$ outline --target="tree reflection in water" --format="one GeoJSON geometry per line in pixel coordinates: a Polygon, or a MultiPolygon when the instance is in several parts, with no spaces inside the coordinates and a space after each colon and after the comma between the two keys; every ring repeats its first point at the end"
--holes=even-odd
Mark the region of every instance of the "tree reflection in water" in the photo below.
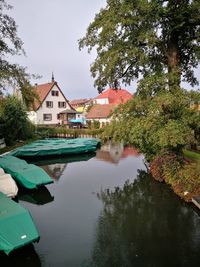
{"type": "Polygon", "coordinates": [[[173,194],[168,186],[152,181],[148,174],[143,171],[138,171],[138,176],[134,183],[126,182],[122,189],[117,188],[112,192],[108,190],[100,192],[97,196],[103,203],[103,209],[99,218],[96,231],[96,239],[90,261],[85,265],[93,267],[106,267],[159,266],[199,266],[200,250],[200,218],[188,204],[184,203],[173,194]]]}

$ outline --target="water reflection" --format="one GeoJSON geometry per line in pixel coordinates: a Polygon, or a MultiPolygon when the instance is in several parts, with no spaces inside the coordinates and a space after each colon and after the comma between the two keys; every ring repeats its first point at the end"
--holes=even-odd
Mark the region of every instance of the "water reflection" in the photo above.
{"type": "Polygon", "coordinates": [[[58,157],[42,158],[43,157],[37,158],[35,158],[28,162],[30,162],[36,164],[39,166],[50,165],[57,163],[65,164],[70,163],[83,161],[87,161],[92,158],[95,157],[96,153],[87,153],[89,154],[74,155],[58,157]]]}
{"type": "Polygon", "coordinates": [[[200,234],[200,218],[188,205],[184,204],[164,185],[156,182],[152,182],[147,174],[143,171],[139,171],[139,175],[133,184],[126,182],[122,189],[117,187],[113,192],[109,190],[101,191],[97,196],[99,200],[103,203],[103,209],[99,217],[96,232],[96,239],[92,253],[91,260],[84,266],[107,267],[113,266],[117,267],[146,266],[199,266],[200,234]]]}
{"type": "Polygon", "coordinates": [[[106,161],[110,163],[118,164],[120,160],[130,156],[134,157],[138,157],[140,155],[136,149],[130,146],[124,147],[124,145],[110,142],[109,142],[100,147],[102,148],[98,150],[97,149],[96,157],[99,161],[100,160],[106,161]]]}
{"type": "Polygon", "coordinates": [[[46,186],[42,186],[37,189],[27,190],[29,189],[20,188],[20,193],[19,191],[18,199],[23,201],[38,205],[43,205],[51,202],[55,199],[54,198],[49,191],[46,186]]]}
{"type": "Polygon", "coordinates": [[[67,164],[75,162],[87,161],[94,157],[97,154],[95,153],[88,153],[90,154],[85,154],[68,156],[60,157],[40,158],[32,159],[31,161],[29,160],[30,163],[37,164],[37,165],[42,167],[48,174],[49,176],[58,181],[67,167],[67,164]]]}
{"type": "Polygon", "coordinates": [[[52,175],[62,176],[58,183],[47,185],[43,192],[35,192],[36,196],[20,192],[20,198],[26,201],[19,203],[29,210],[40,234],[40,242],[34,244],[36,251],[32,245],[31,251],[23,249],[8,257],[0,252],[0,266],[40,266],[77,267],[81,266],[94,267],[133,267],[190,266],[194,267],[199,266],[200,250],[200,218],[196,211],[176,197],[166,185],[155,182],[143,171],[136,171],[140,169],[146,169],[143,163],[143,156],[130,147],[122,150],[122,146],[111,145],[102,149],[105,153],[100,158],[97,150],[97,157],[92,158],[88,155],[83,155],[79,157],[53,159],[37,162],[37,164],[52,171],[52,175]],[[29,202],[37,204],[32,206],[29,202]],[[130,183],[124,181],[129,179],[130,183]]]}
{"type": "Polygon", "coordinates": [[[5,267],[15,266],[16,267],[38,267],[42,266],[41,260],[36,251],[35,250],[33,245],[30,245],[26,246],[14,251],[8,256],[2,252],[0,252],[0,266],[5,267]]]}

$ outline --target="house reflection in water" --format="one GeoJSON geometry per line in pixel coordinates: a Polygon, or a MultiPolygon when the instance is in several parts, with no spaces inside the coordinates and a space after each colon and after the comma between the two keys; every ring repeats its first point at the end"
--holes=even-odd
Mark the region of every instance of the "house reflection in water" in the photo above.
{"type": "Polygon", "coordinates": [[[75,155],[69,155],[64,157],[56,158],[44,159],[36,160],[33,162],[32,163],[36,164],[45,170],[48,174],[50,176],[55,180],[58,181],[62,175],[64,171],[69,163],[85,161],[87,161],[94,157],[97,154],[93,153],[85,153],[87,154],[75,155]]]}
{"type": "Polygon", "coordinates": [[[53,178],[53,179],[58,181],[59,179],[62,175],[62,174],[66,168],[67,167],[67,163],[57,163],[53,164],[41,166],[48,174],[49,176],[53,178]]]}
{"type": "Polygon", "coordinates": [[[132,157],[137,157],[140,155],[138,151],[134,148],[130,146],[124,147],[124,145],[122,144],[115,144],[111,142],[110,142],[106,144],[102,146],[101,145],[101,149],[97,151],[96,156],[97,159],[109,162],[114,164],[118,164],[121,159],[131,156],[132,157]]]}

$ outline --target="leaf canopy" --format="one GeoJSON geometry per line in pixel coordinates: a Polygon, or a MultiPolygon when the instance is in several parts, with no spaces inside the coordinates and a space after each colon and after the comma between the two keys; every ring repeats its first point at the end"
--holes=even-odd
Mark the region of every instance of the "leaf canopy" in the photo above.
{"type": "Polygon", "coordinates": [[[92,76],[96,78],[95,83],[100,93],[107,84],[112,84],[117,80],[123,83],[128,84],[142,76],[145,79],[149,80],[153,77],[160,77],[157,88],[163,88],[163,84],[169,85],[170,75],[174,74],[178,77],[176,82],[180,84],[180,77],[192,85],[199,83],[194,76],[193,68],[197,67],[200,57],[200,4],[199,0],[171,0],[167,1],[163,0],[107,0],[106,8],[102,8],[88,28],[85,36],[79,42],[80,49],[87,46],[89,52],[95,47],[97,51],[97,56],[91,67],[92,76]]]}

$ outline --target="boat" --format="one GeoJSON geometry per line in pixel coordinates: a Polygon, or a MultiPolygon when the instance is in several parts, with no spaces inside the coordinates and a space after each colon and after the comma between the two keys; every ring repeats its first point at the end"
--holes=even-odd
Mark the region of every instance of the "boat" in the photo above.
{"type": "Polygon", "coordinates": [[[7,154],[8,155],[2,156],[0,158],[0,167],[3,168],[6,173],[10,174],[15,181],[20,185],[26,188],[31,189],[37,188],[42,185],[53,183],[53,181],[45,171],[41,168],[33,164],[29,164],[24,160],[18,158],[7,154]]]}
{"type": "Polygon", "coordinates": [[[28,210],[27,210],[12,200],[2,193],[0,191],[0,250],[4,251],[8,255],[12,251],[26,245],[39,240],[39,235],[37,230],[34,224],[31,216],[28,210]]]}
{"type": "Polygon", "coordinates": [[[4,193],[7,196],[12,198],[16,197],[16,196],[18,192],[18,188],[15,181],[14,180],[11,176],[10,174],[5,174],[4,170],[1,167],[0,169],[0,192],[4,193]]]}
{"type": "Polygon", "coordinates": [[[52,139],[47,139],[36,141],[32,143],[18,148],[10,152],[9,155],[25,158],[28,157],[40,157],[49,156],[70,155],[78,155],[86,153],[90,153],[95,152],[100,145],[100,141],[98,139],[92,138],[77,138],[73,139],[57,138],[50,138],[52,139]]]}

